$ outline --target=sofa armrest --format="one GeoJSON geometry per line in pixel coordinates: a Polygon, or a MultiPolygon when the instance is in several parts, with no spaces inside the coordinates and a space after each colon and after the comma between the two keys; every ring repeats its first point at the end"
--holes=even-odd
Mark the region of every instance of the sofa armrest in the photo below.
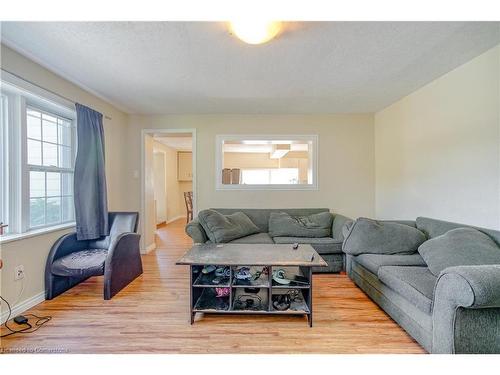
{"type": "Polygon", "coordinates": [[[208,241],[208,238],[205,232],[198,219],[194,219],[186,225],[185,230],[186,234],[192,238],[194,243],[204,243],[208,241]]]}
{"type": "Polygon", "coordinates": [[[459,266],[446,268],[439,276],[434,291],[433,324],[433,338],[432,353],[456,353],[500,351],[500,314],[500,265],[479,265],[477,266],[459,266]],[[496,311],[492,314],[488,312],[496,311]]]}
{"type": "Polygon", "coordinates": [[[334,217],[332,227],[332,237],[339,240],[344,240],[344,236],[342,232],[342,228],[353,220],[345,216],[337,214],[335,214],[334,217]]]}
{"type": "Polygon", "coordinates": [[[104,273],[104,299],[109,300],[117,293],[131,282],[137,277],[143,273],[139,242],[141,237],[138,233],[127,232],[119,235],[110,245],[105,262],[104,273]]]}

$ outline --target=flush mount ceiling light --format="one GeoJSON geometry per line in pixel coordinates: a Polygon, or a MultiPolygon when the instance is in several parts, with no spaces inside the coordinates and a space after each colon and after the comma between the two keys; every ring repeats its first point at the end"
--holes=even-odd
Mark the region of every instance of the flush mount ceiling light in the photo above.
{"type": "Polygon", "coordinates": [[[246,43],[251,44],[260,44],[265,43],[274,38],[280,31],[282,26],[280,21],[247,20],[230,21],[230,29],[233,34],[246,43]]]}

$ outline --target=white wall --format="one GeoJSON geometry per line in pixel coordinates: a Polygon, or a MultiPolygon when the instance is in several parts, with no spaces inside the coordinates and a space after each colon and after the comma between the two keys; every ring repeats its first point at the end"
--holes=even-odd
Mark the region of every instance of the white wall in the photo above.
{"type": "Polygon", "coordinates": [[[327,207],[336,212],[351,216],[374,216],[374,163],[373,116],[369,114],[354,114],[352,115],[198,115],[130,116],[127,140],[127,159],[129,196],[134,209],[140,209],[140,180],[133,178],[134,170],[140,171],[141,129],[182,129],[197,128],[197,177],[198,209],[214,207],[327,207]],[[215,191],[215,138],[217,134],[319,134],[319,191],[215,191]]]}
{"type": "MultiPolygon", "coordinates": [[[[112,120],[104,119],[104,124],[106,144],[106,166],[109,210],[129,210],[133,208],[128,203],[128,192],[123,183],[126,177],[123,162],[126,158],[126,146],[122,141],[122,135],[125,131],[127,124],[127,115],[106,102],[87,92],[6,47],[1,44],[1,67],[58,94],[86,105],[112,118],[112,120]]],[[[2,296],[12,303],[16,300],[21,289],[23,281],[14,281],[14,268],[21,263],[25,268],[24,291],[19,299],[19,305],[36,301],[43,297],[45,260],[50,249],[57,238],[71,230],[64,230],[7,243],[0,245],[0,256],[3,260],[4,266],[0,273],[0,291],[2,296]]]]}
{"type": "Polygon", "coordinates": [[[380,218],[414,219],[418,216],[427,216],[493,228],[500,228],[500,151],[499,124],[500,46],[493,49],[454,70],[379,112],[375,116],[376,204],[376,215],[380,218]]]}

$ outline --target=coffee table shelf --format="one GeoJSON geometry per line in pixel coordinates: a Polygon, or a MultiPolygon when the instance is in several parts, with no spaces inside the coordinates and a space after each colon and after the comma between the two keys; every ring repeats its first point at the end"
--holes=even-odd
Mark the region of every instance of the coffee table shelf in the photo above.
{"type": "Polygon", "coordinates": [[[308,317],[309,326],[312,326],[313,309],[312,304],[312,266],[327,266],[326,262],[315,251],[310,245],[300,245],[300,251],[292,249],[290,245],[277,244],[273,245],[258,245],[228,244],[222,245],[206,244],[196,245],[176,264],[183,265],[189,265],[190,273],[190,308],[191,324],[193,324],[196,313],[217,314],[244,314],[303,315],[308,317]],[[213,284],[214,273],[204,274],[200,271],[207,265],[217,265],[217,267],[230,267],[230,277],[218,284],[213,284]],[[290,285],[283,285],[275,282],[272,275],[274,269],[284,269],[287,278],[291,278],[295,275],[307,278],[307,284],[290,283],[290,285]],[[273,297],[288,293],[297,296],[285,310],[278,310],[273,305],[273,297]],[[243,282],[234,276],[241,267],[249,267],[250,274],[254,275],[258,271],[262,271],[260,278],[243,282]],[[227,288],[227,296],[217,297],[216,288],[227,288]],[[266,268],[268,273],[263,272],[266,268]]]}

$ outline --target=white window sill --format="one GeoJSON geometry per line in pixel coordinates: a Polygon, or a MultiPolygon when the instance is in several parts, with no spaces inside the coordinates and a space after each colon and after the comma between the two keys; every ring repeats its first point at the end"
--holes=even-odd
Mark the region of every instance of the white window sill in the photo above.
{"type": "Polygon", "coordinates": [[[66,223],[58,225],[29,231],[24,233],[8,234],[0,236],[0,244],[2,244],[20,240],[45,234],[49,233],[63,230],[75,227],[75,222],[70,223],[66,223]]]}

